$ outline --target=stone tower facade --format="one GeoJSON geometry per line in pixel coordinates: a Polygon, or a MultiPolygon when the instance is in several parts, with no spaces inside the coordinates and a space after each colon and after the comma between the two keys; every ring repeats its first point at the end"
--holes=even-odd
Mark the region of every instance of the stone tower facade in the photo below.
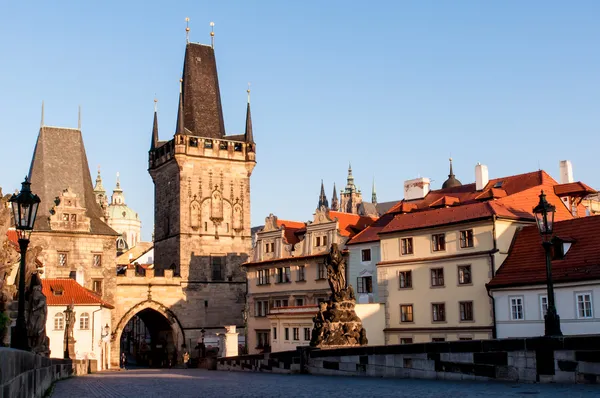
{"type": "Polygon", "coordinates": [[[189,307],[187,319],[180,319],[185,330],[220,328],[225,325],[243,326],[242,315],[245,305],[246,277],[240,266],[247,261],[251,249],[250,212],[250,177],[256,162],[249,100],[247,107],[245,134],[225,136],[214,49],[209,46],[189,42],[186,47],[176,132],[170,141],[159,141],[157,116],[155,111],[153,131],[149,156],[149,171],[155,186],[155,205],[154,248],[156,273],[168,268],[181,278],[186,302],[195,304],[189,307]]]}

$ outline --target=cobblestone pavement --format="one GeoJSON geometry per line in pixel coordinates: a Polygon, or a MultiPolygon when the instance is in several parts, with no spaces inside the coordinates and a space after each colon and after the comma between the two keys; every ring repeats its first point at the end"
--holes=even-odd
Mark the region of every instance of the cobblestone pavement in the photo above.
{"type": "Polygon", "coordinates": [[[175,369],[169,370],[140,369],[117,372],[108,372],[72,378],[56,383],[52,398],[78,397],[179,397],[348,397],[416,397],[420,398],[437,397],[519,397],[528,396],[569,398],[574,397],[600,397],[600,386],[586,385],[517,384],[493,382],[456,382],[432,380],[420,380],[298,375],[285,375],[254,373],[211,371],[195,369],[175,369]]]}

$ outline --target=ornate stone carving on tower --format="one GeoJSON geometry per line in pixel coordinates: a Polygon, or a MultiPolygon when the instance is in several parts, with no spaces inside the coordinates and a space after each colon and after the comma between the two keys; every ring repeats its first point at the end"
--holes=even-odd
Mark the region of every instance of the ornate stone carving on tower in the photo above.
{"type": "Polygon", "coordinates": [[[332,292],[328,301],[319,303],[319,311],[313,319],[314,325],[310,345],[313,347],[330,348],[363,345],[367,345],[366,330],[362,327],[362,322],[355,312],[356,301],[353,289],[346,282],[346,266],[345,261],[337,243],[333,243],[325,262],[327,269],[327,277],[332,292]]]}
{"type": "Polygon", "coordinates": [[[239,266],[247,261],[251,248],[250,215],[250,177],[255,165],[256,150],[253,136],[249,96],[249,90],[244,134],[226,135],[223,118],[214,49],[210,46],[188,42],[185,53],[175,135],[168,141],[159,141],[157,116],[155,111],[149,158],[149,172],[155,185],[155,234],[154,251],[156,272],[172,267],[186,284],[186,302],[191,303],[190,316],[180,320],[193,339],[195,329],[220,329],[225,325],[243,326],[242,313],[245,303],[238,298],[245,295],[246,276],[239,266]]]}

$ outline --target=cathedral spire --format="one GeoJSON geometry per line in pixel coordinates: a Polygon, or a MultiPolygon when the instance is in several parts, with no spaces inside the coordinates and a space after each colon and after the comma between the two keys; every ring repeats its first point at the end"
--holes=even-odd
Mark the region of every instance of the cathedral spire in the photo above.
{"type": "Polygon", "coordinates": [[[376,193],[375,180],[373,176],[372,191],[372,202],[373,204],[377,204],[377,197],[376,193]]]}
{"type": "Polygon", "coordinates": [[[251,143],[255,142],[253,140],[252,122],[251,118],[250,99],[250,83],[248,83],[247,96],[248,94],[247,101],[247,107],[246,122],[244,138],[245,138],[245,142],[251,143]]]}
{"type": "Polygon", "coordinates": [[[326,196],[325,193],[323,181],[322,179],[321,184],[321,190],[319,198],[318,206],[317,208],[319,209],[323,206],[327,208],[329,207],[328,201],[326,196]]]}
{"type": "Polygon", "coordinates": [[[346,191],[351,192],[352,192],[356,191],[356,187],[354,183],[354,178],[352,174],[352,170],[351,163],[349,163],[348,172],[347,183],[346,187],[346,191]]]}
{"type": "Polygon", "coordinates": [[[152,150],[158,147],[158,140],[159,142],[158,134],[158,130],[157,109],[157,103],[158,101],[155,97],[154,102],[154,116],[152,134],[151,148],[150,149],[152,150]]]}
{"type": "Polygon", "coordinates": [[[331,210],[336,211],[340,210],[339,209],[339,204],[337,195],[335,181],[334,183],[333,190],[333,194],[331,202],[331,210]]]}

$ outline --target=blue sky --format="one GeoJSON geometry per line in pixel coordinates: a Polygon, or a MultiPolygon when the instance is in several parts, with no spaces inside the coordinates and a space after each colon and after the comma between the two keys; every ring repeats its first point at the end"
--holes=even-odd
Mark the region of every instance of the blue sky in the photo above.
{"type": "Polygon", "coordinates": [[[237,1],[108,1],[4,2],[0,10],[0,133],[2,145],[0,184],[7,193],[17,188],[27,172],[39,127],[41,101],[45,100],[46,125],[77,127],[77,106],[82,105],[82,128],[92,175],[101,164],[105,187],[114,187],[116,171],[120,173],[128,205],[141,214],[144,239],[151,237],[153,221],[153,185],[147,169],[154,96],[159,100],[160,138],[167,139],[174,133],[179,83],[185,44],[185,16],[190,17],[191,41],[209,43],[209,21],[215,21],[217,60],[227,134],[243,133],[247,82],[252,82],[252,108],[258,163],[252,177],[252,224],[259,225],[270,212],[286,219],[308,220],[317,204],[321,178],[330,196],[333,182],[343,187],[350,160],[356,181],[369,201],[371,181],[375,175],[379,201],[402,199],[403,180],[427,175],[437,189],[447,176],[448,158],[452,154],[455,174],[464,183],[473,182],[476,162],[488,165],[491,178],[543,169],[558,179],[558,160],[572,160],[576,179],[600,189],[597,154],[600,142],[600,46],[599,2],[517,1],[369,1],[237,1]]]}

